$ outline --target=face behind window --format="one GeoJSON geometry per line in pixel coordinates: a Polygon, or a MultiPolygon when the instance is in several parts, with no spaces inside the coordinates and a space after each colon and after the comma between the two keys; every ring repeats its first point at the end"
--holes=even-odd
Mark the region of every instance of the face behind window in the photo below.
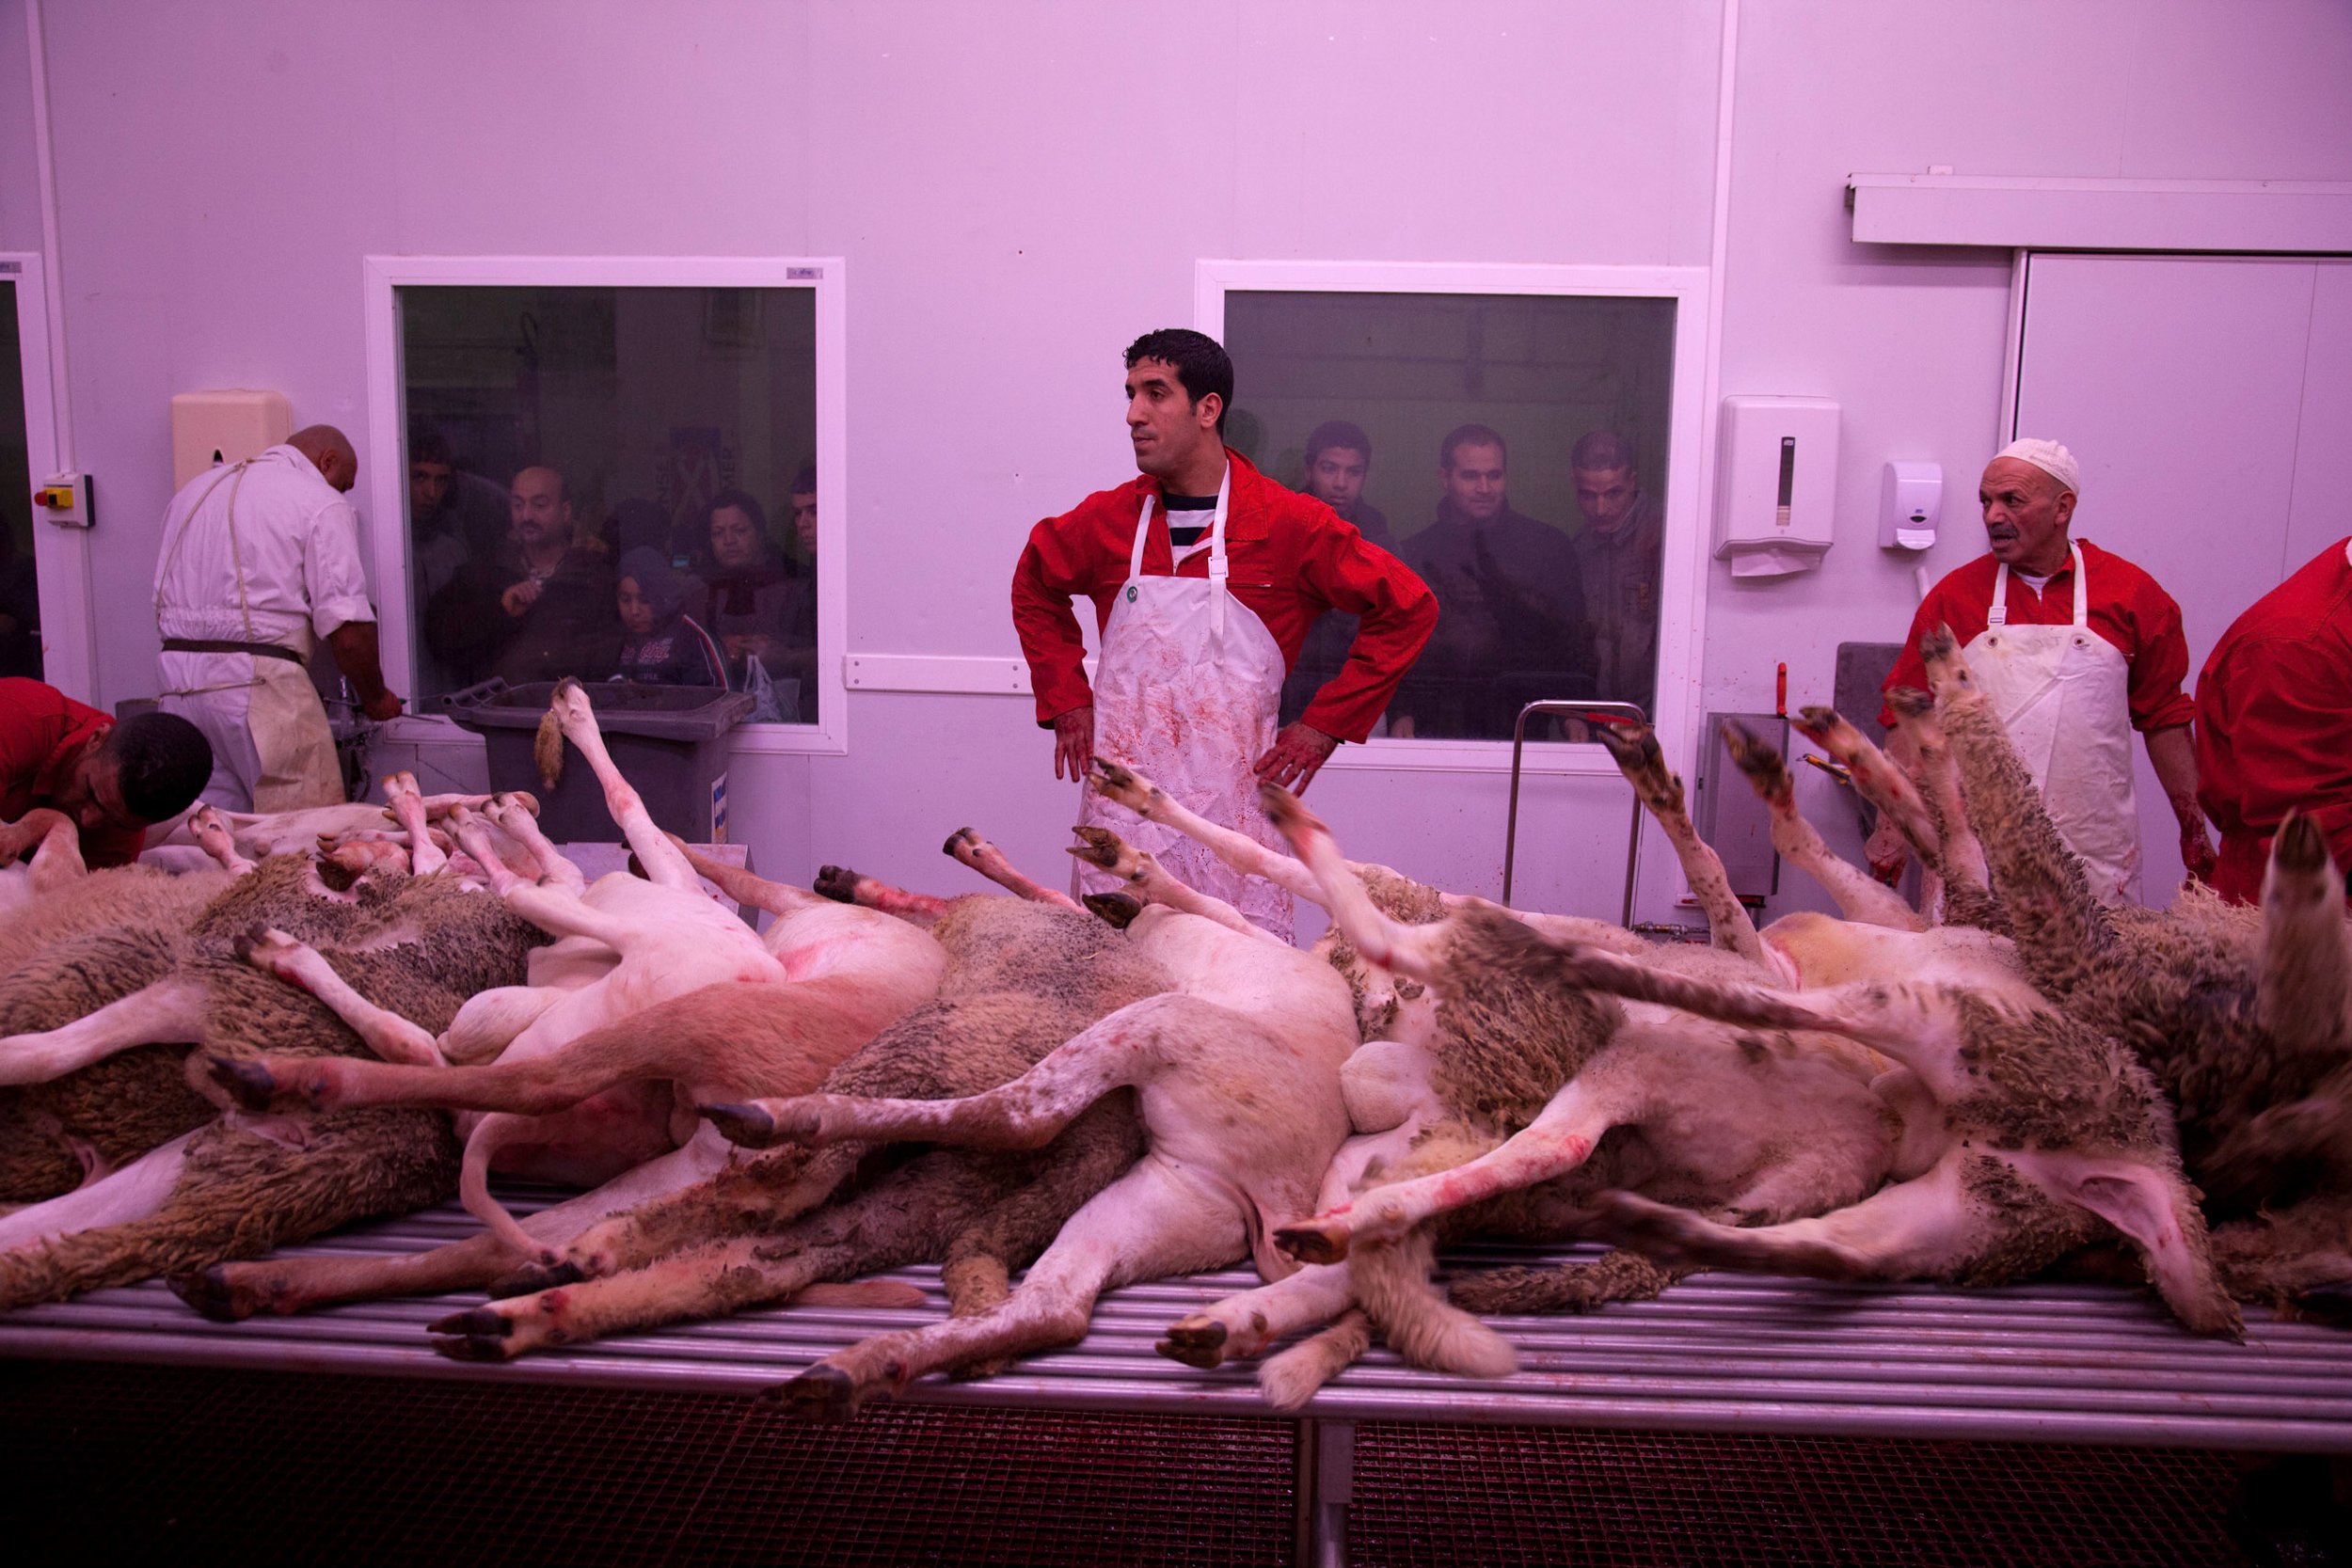
{"type": "Polygon", "coordinates": [[[751,517],[739,508],[723,507],[713,512],[710,520],[709,543],[714,562],[721,570],[731,572],[748,570],[759,564],[762,552],[759,533],[751,517]]]}

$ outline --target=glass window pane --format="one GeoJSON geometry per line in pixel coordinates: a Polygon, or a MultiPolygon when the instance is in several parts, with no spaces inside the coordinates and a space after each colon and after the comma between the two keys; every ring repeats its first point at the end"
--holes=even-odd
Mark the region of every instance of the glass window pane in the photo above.
{"type": "Polygon", "coordinates": [[[564,676],[751,689],[761,697],[757,720],[816,723],[817,607],[815,296],[808,289],[405,286],[397,290],[406,441],[412,632],[419,696],[427,700],[498,675],[516,685],[564,676]]]}
{"type": "MultiPolygon", "coordinates": [[[[1226,343],[1237,372],[1228,441],[1276,479],[1317,494],[1417,570],[1439,596],[1440,625],[1391,705],[1385,734],[1403,738],[1507,738],[1524,703],[1546,698],[1629,700],[1654,711],[1676,304],[1671,298],[1237,291],[1226,294],[1226,343]]],[[[1354,620],[1334,614],[1316,626],[1285,689],[1282,719],[1291,721],[1344,660],[1354,620]]],[[[1554,725],[1530,726],[1531,737],[1574,734],[1554,725]]]]}
{"type": "Polygon", "coordinates": [[[32,484],[24,404],[17,287],[13,281],[0,281],[0,676],[41,677],[43,671],[33,535],[32,484]]]}

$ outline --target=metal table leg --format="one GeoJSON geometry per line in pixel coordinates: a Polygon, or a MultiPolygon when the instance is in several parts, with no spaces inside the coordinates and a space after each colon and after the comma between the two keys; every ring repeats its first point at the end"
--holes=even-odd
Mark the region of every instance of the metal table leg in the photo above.
{"type": "Polygon", "coordinates": [[[1299,1560],[1305,1568],[1344,1568],[1346,1509],[1352,1498],[1355,1423],[1334,1420],[1302,1422],[1307,1433],[1302,1439],[1302,1451],[1312,1463],[1302,1467],[1300,1481],[1307,1510],[1307,1541],[1299,1560]]]}
{"type": "MultiPolygon", "coordinates": [[[[1506,844],[1501,901],[1507,906],[1511,900],[1515,862],[1517,816],[1527,721],[1530,717],[1540,713],[1569,717],[1618,720],[1647,723],[1646,716],[1637,704],[1609,701],[1542,700],[1527,704],[1516,719],[1506,819],[1506,844]]],[[[1632,805],[1620,924],[1631,927],[1643,817],[1642,805],[1637,796],[1632,805]]]]}

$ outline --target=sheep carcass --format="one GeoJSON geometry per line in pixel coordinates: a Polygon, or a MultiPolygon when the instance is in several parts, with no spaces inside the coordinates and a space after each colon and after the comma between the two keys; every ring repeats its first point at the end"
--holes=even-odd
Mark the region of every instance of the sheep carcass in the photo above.
{"type": "Polygon", "coordinates": [[[2036,986],[2069,1015],[2128,1042],[2174,1101],[2185,1170],[2204,1190],[2233,1294],[2340,1317],[2340,1294],[2352,1285],[2352,1162],[2344,1133],[2352,1119],[2352,939],[2341,910],[2341,879],[2310,824],[2281,824],[2260,911],[2235,911],[2199,890],[2185,890],[2171,910],[2103,909],[2090,898],[2079,864],[2059,839],[2005,732],[1947,631],[1922,639],[1937,710],[1985,846],[1992,882],[2015,933],[2018,957],[2036,986]]]}
{"type": "MultiPolygon", "coordinates": [[[[497,1064],[462,1070],[433,1066],[448,1057],[487,1055],[482,1041],[438,1042],[409,1020],[349,995],[299,942],[276,943],[266,957],[285,980],[313,990],[380,1050],[427,1063],[226,1060],[212,1065],[221,1088],[249,1109],[318,1112],[364,1105],[425,1104],[469,1109],[460,1192],[467,1208],[519,1259],[557,1258],[488,1192],[490,1168],[594,1187],[675,1152],[649,1180],[654,1191],[707,1174],[725,1156],[723,1141],[702,1132],[693,1107],[701,1099],[813,1085],[831,1066],[934,989],[944,961],[935,942],[898,922],[801,894],[766,942],[704,894],[688,854],[658,828],[606,751],[585,689],[567,680],[553,694],[549,711],[562,735],[587,758],[646,879],[615,872],[589,887],[521,812],[507,818],[547,874],[536,882],[516,876],[464,825],[459,836],[489,874],[506,908],[555,937],[580,940],[612,957],[609,969],[583,986],[535,988],[501,1014],[510,1037],[490,1042],[497,1064]],[[778,1012],[771,1027],[741,1032],[742,1013],[764,1003],[778,1012]],[[675,1017],[644,1009],[681,1002],[675,1017]],[[730,988],[756,989],[750,1001],[730,988]]],[[[649,1196],[643,1180],[626,1197],[649,1196]]]]}
{"type": "Polygon", "coordinates": [[[1217,921],[1155,906],[1128,927],[1128,940],[1166,967],[1175,989],[1122,1007],[1063,1044],[1017,1079],[978,1095],[944,1101],[823,1095],[707,1109],[728,1136],[752,1145],[919,1140],[984,1148],[1041,1148],[1108,1094],[1134,1089],[1149,1140],[1145,1157],[1079,1209],[1005,1301],[975,1316],[869,1339],[819,1361],[785,1389],[803,1416],[837,1419],[879,1387],[902,1385],[933,1370],[1027,1353],[1082,1338],[1101,1291],[1124,1283],[1254,1258],[1268,1278],[1292,1267],[1265,1240],[1273,1220],[1304,1211],[1346,1130],[1337,1073],[1358,1037],[1346,988],[1329,967],[1286,945],[1245,935],[1217,921]]]}
{"type": "MultiPolygon", "coordinates": [[[[1381,1037],[1364,1045],[1344,1071],[1355,1137],[1327,1174],[1320,1219],[1282,1227],[1277,1240],[1313,1266],[1173,1324],[1162,1352],[1202,1367],[1248,1354],[1358,1303],[1410,1361],[1496,1376],[1512,1365],[1508,1345],[1436,1298],[1425,1281],[1438,1219],[1448,1235],[1477,1229],[1551,1239],[1576,1235],[1593,1195],[1613,1185],[1639,1185],[1679,1202],[1772,1219],[1849,1202],[1872,1189],[1899,1157],[1899,1117],[1870,1089],[1880,1066],[1843,1044],[1765,1039],[1684,1020],[1626,1019],[1613,1002],[1523,982],[1487,951],[1524,942],[1523,918],[1345,862],[1303,814],[1294,835],[1306,864],[1230,838],[1124,768],[1098,768],[1097,788],[1324,903],[1336,916],[1328,954],[1365,998],[1381,1037]]],[[[1635,1258],[1615,1255],[1599,1262],[1457,1284],[1454,1296],[1491,1309],[1592,1305],[1657,1291],[1670,1276],[1635,1258]]],[[[1278,1404],[1293,1406],[1361,1350],[1369,1334],[1352,1311],[1333,1329],[1267,1364],[1260,1379],[1278,1404]]],[[[1620,754],[1651,807],[1722,875],[1681,815],[1679,786],[1638,734],[1620,754]]],[[[1590,922],[1547,921],[1643,953],[1638,938],[1590,922]]],[[[1156,867],[1140,856],[1129,878],[1147,894],[1157,888],[1156,867]]]]}
{"type": "MultiPolygon", "coordinates": [[[[488,1359],[794,1296],[815,1282],[937,1259],[954,1314],[970,1318],[1005,1299],[1009,1273],[1028,1263],[1082,1205],[1136,1163],[1142,1137],[1130,1095],[1100,1099],[1040,1149],[876,1148],[851,1143],[772,1149],[580,1234],[555,1268],[524,1270],[517,1282],[557,1286],[435,1323],[445,1354],[488,1359]]],[[[827,1075],[824,1093],[876,1098],[957,1099],[1008,1083],[1104,1016],[1169,988],[1159,963],[1092,918],[1011,872],[993,848],[967,829],[949,840],[947,851],[1034,901],[976,895],[939,901],[828,866],[818,884],[868,907],[893,909],[935,935],[949,960],[937,999],[914,1009],[827,1075]]]]}
{"type": "MultiPolygon", "coordinates": [[[[327,1117],[300,1129],[234,1117],[201,1122],[79,1189],[0,1217],[0,1305],[22,1305],[262,1250],[365,1215],[419,1207],[443,1197],[455,1176],[456,1150],[445,1117],[428,1111],[372,1110],[327,1117]]],[[[223,926],[249,932],[258,914],[339,941],[325,956],[341,983],[381,1005],[445,1023],[475,991],[517,980],[537,933],[449,875],[361,880],[347,901],[315,891],[313,870],[296,857],[274,857],[215,900],[169,957],[166,974],[109,1007],[124,1034],[160,1040],[194,1040],[209,1052],[243,1052],[264,1040],[276,1051],[351,1052],[361,1042],[318,1002],[259,972],[246,960],[247,940],[227,938],[223,926]]],[[[119,1106],[91,1111],[136,1121],[141,1101],[193,1102],[199,1122],[213,1108],[178,1087],[148,1082],[119,1106]]],[[[102,1063],[47,1088],[67,1092],[101,1072],[102,1063]]],[[[168,1053],[146,1057],[174,1081],[181,1069],[168,1053]]]]}

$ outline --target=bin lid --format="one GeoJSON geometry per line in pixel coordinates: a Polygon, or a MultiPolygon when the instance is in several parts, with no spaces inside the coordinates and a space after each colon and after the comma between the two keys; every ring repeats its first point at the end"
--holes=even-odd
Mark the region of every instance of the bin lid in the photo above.
{"type": "MultiPolygon", "coordinates": [[[[709,687],[667,686],[623,682],[583,683],[600,729],[605,732],[687,742],[715,739],[754,713],[757,702],[752,694],[709,687]]],[[[463,727],[476,731],[536,728],[548,707],[557,682],[533,682],[512,686],[495,677],[440,699],[443,711],[463,727]]]]}

